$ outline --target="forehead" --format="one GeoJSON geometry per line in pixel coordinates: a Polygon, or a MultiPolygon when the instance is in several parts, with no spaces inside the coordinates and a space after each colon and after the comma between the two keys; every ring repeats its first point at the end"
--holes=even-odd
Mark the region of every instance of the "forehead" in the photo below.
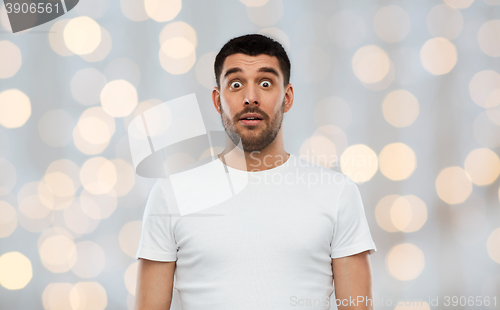
{"type": "Polygon", "coordinates": [[[259,69],[263,67],[270,67],[275,69],[281,76],[282,74],[277,57],[264,54],[259,55],[255,56],[251,56],[240,53],[229,55],[225,60],[222,69],[222,76],[224,79],[224,74],[230,69],[237,67],[241,69],[245,73],[258,72],[259,69]]]}

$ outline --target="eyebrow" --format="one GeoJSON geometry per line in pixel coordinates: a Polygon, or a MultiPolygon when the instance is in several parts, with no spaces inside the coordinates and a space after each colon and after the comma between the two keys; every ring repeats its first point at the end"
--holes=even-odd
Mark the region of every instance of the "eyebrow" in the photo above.
{"type": "MultiPolygon", "coordinates": [[[[270,67],[262,67],[257,71],[260,72],[266,72],[274,74],[275,76],[279,78],[279,74],[274,68],[270,67]]],[[[238,67],[234,67],[229,69],[225,72],[224,77],[225,78],[229,75],[233,73],[240,72],[242,72],[242,69],[238,67]]]]}

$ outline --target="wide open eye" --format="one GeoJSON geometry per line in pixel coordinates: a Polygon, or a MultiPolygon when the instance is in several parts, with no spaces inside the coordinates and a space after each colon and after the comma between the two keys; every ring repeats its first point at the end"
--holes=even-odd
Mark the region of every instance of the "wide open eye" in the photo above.
{"type": "Polygon", "coordinates": [[[230,87],[235,88],[240,88],[241,87],[241,83],[239,81],[235,81],[231,83],[230,86],[230,87]],[[238,84],[240,84],[240,86],[235,86],[237,87],[233,86],[238,84]]]}
{"type": "Polygon", "coordinates": [[[271,82],[267,80],[265,80],[263,81],[259,84],[266,88],[269,88],[271,86],[271,82]],[[263,86],[265,85],[267,84],[267,86],[263,86]]]}

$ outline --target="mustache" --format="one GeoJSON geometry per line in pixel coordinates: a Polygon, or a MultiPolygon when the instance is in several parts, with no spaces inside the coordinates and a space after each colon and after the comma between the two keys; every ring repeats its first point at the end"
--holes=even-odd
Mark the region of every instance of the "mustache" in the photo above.
{"type": "Polygon", "coordinates": [[[236,120],[239,120],[244,114],[249,113],[256,113],[260,114],[263,118],[265,120],[269,118],[269,116],[263,111],[259,109],[251,108],[250,109],[246,109],[241,112],[236,116],[235,117],[236,120]]]}

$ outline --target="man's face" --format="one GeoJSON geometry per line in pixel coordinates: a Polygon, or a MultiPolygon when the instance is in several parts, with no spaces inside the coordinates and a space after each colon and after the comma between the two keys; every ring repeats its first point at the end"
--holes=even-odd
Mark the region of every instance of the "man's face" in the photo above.
{"type": "Polygon", "coordinates": [[[225,60],[220,79],[220,111],[222,122],[226,132],[233,143],[238,145],[240,137],[244,151],[249,152],[261,151],[274,141],[280,132],[284,112],[288,111],[290,107],[286,107],[287,98],[283,83],[283,77],[277,58],[264,54],[256,56],[250,56],[239,53],[228,56],[225,60]],[[243,119],[248,113],[255,113],[258,119],[254,120],[243,119]]]}

